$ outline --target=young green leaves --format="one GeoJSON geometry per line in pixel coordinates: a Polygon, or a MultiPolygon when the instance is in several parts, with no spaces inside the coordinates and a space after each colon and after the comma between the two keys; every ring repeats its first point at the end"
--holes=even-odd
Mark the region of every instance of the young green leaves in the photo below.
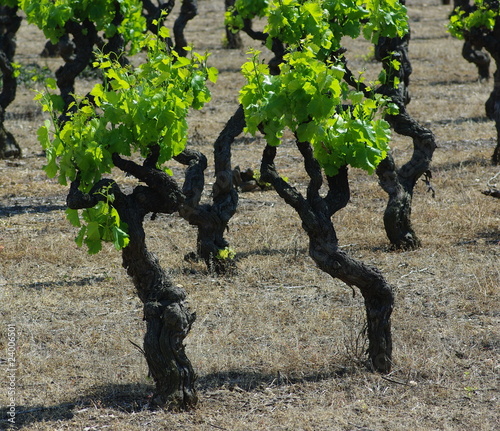
{"type": "Polygon", "coordinates": [[[269,145],[279,146],[285,128],[291,129],[300,141],[307,141],[312,144],[316,157],[328,175],[335,175],[340,167],[347,164],[364,169],[371,173],[382,159],[386,157],[390,135],[389,126],[379,115],[388,105],[387,100],[380,96],[366,97],[362,92],[351,89],[344,79],[345,70],[343,60],[342,37],[356,38],[362,35],[376,44],[380,36],[394,37],[404,35],[408,28],[405,8],[396,0],[279,0],[268,2],[266,11],[268,20],[265,30],[269,35],[268,42],[277,37],[288,47],[278,75],[271,75],[268,67],[261,62],[258,52],[252,52],[250,60],[241,67],[248,83],[240,91],[240,100],[245,110],[247,130],[252,133],[262,129],[269,145]]]}
{"type": "Polygon", "coordinates": [[[486,0],[475,0],[473,5],[468,11],[460,7],[456,8],[450,18],[448,29],[451,35],[459,39],[463,39],[465,34],[473,29],[476,29],[486,31],[492,31],[494,28],[496,23],[500,16],[500,6],[498,1],[486,0]]]}
{"type": "Polygon", "coordinates": [[[234,31],[236,32],[244,27],[244,19],[252,19],[256,17],[263,17],[266,15],[268,6],[270,2],[269,0],[236,0],[234,5],[227,10],[225,14],[225,24],[234,31]]]}
{"type": "Polygon", "coordinates": [[[143,3],[138,0],[117,1],[113,0],[83,0],[79,1],[69,0],[18,0],[19,7],[26,13],[29,22],[37,25],[52,42],[56,43],[65,32],[65,26],[68,21],[73,21],[80,24],[87,20],[94,23],[97,31],[103,31],[105,36],[109,38],[118,31],[130,45],[130,52],[136,52],[139,48],[138,40],[141,40],[146,28],[146,21],[142,14],[143,3]],[[115,24],[115,18],[117,13],[123,17],[119,25],[115,24]]]}
{"type": "Polygon", "coordinates": [[[257,53],[243,67],[243,72],[248,82],[240,91],[240,101],[244,105],[248,131],[254,134],[261,128],[269,145],[279,146],[285,128],[292,130],[300,141],[310,142],[314,149],[316,159],[320,162],[327,175],[335,175],[340,167],[346,164],[364,169],[371,173],[382,159],[386,156],[390,134],[388,122],[376,118],[377,111],[386,101],[379,95],[373,99],[365,98],[363,93],[351,90],[343,80],[344,71],[340,66],[323,62],[316,59],[310,51],[298,51],[285,55],[285,62],[281,67],[280,75],[271,75],[267,66],[259,63],[257,53]],[[342,105],[350,101],[349,107],[342,105]]]}
{"type": "Polygon", "coordinates": [[[127,246],[129,242],[129,237],[127,233],[127,227],[126,223],[122,222],[117,210],[112,205],[115,196],[108,190],[101,191],[105,199],[92,208],[84,209],[82,212],[83,223],[80,219],[78,210],[70,209],[65,210],[68,219],[72,225],[80,229],[75,241],[80,248],[84,243],[88,248],[89,254],[94,254],[99,252],[102,248],[102,241],[112,242],[117,251],[127,246]]]}
{"type": "MultiPolygon", "coordinates": [[[[152,146],[158,146],[160,150],[157,168],[184,150],[187,139],[187,116],[190,108],[200,109],[211,97],[206,80],[216,81],[217,69],[207,66],[208,55],[203,56],[193,52],[190,57],[179,57],[174,53],[170,53],[155,36],[150,36],[145,46],[148,50],[148,60],[136,68],[122,66],[108,57],[99,54],[94,66],[100,68],[104,75],[104,83],[95,85],[90,93],[91,99],[79,98],[70,109],[69,119],[61,125],[58,121],[57,108],[58,97],[46,92],[37,96],[46,111],[52,113],[52,122],[48,120],[39,130],[38,137],[46,153],[47,164],[44,168],[49,177],[58,177],[58,182],[64,185],[78,178],[80,191],[88,193],[97,182],[110,173],[114,166],[112,155],[130,156],[135,153],[146,157],[150,154],[152,146]]],[[[79,243],[86,243],[91,251],[97,251],[101,248],[94,243],[98,240],[111,241],[120,246],[126,245],[122,233],[127,230],[120,222],[118,215],[112,208],[112,197],[91,210],[86,210],[82,224],[86,225],[84,236],[79,238],[79,243]]]]}

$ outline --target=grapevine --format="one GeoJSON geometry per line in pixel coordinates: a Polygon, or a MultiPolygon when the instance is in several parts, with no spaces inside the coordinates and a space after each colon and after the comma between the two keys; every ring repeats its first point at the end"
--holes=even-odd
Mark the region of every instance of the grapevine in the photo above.
{"type": "Polygon", "coordinates": [[[15,157],[21,156],[21,149],[13,134],[7,130],[4,123],[5,119],[5,111],[15,98],[17,85],[17,78],[19,74],[19,65],[14,63],[14,59],[16,48],[16,34],[21,24],[22,19],[18,14],[18,8],[15,1],[9,1],[0,6],[0,73],[1,77],[0,86],[0,158],[15,157]]]}
{"type": "MultiPolygon", "coordinates": [[[[52,113],[52,120],[47,120],[38,132],[39,141],[46,152],[47,163],[44,169],[49,177],[57,177],[60,184],[66,185],[77,180],[81,192],[88,193],[115,167],[114,154],[129,156],[139,153],[142,157],[148,157],[153,146],[158,146],[159,152],[157,164],[158,169],[167,161],[182,152],[186,144],[188,127],[186,118],[190,108],[199,109],[210,100],[210,93],[206,85],[206,80],[216,81],[217,69],[207,66],[208,55],[201,55],[194,52],[187,58],[168,53],[163,43],[155,37],[150,37],[144,44],[149,49],[147,62],[134,69],[130,66],[123,66],[106,55],[100,55],[94,65],[104,72],[104,84],[95,84],[88,97],[81,98],[74,103],[77,108],[61,126],[57,120],[57,110],[62,107],[59,96],[47,92],[38,94],[37,98],[42,104],[44,110],[52,113]]],[[[118,249],[127,244],[123,239],[126,227],[122,226],[116,213],[111,210],[113,196],[109,195],[106,203],[101,203],[91,210],[87,210],[82,221],[70,211],[69,216],[74,225],[84,225],[78,237],[78,243],[86,242],[91,253],[99,252],[101,241],[112,240],[118,249]],[[99,236],[95,226],[100,225],[99,236]]],[[[48,84],[51,89],[55,88],[54,82],[49,80],[48,84]]]]}
{"type": "Polygon", "coordinates": [[[448,27],[450,34],[458,39],[463,40],[473,29],[477,29],[481,31],[491,31],[494,29],[496,21],[500,14],[499,4],[498,1],[482,0],[474,0],[474,6],[469,10],[465,10],[458,6],[450,17],[450,21],[448,27]]]}
{"type": "Polygon", "coordinates": [[[19,0],[20,7],[26,14],[29,22],[38,26],[44,33],[46,37],[55,43],[67,32],[66,24],[70,22],[82,24],[86,21],[92,22],[95,26],[96,30],[104,32],[105,38],[110,38],[117,33],[121,34],[130,45],[131,53],[136,52],[140,49],[142,36],[147,22],[142,15],[142,2],[138,0],[119,1],[113,0],[85,0],[81,1],[63,0],[54,1],[50,0],[19,0]],[[119,24],[114,21],[118,12],[123,18],[119,24]]]}
{"type": "Polygon", "coordinates": [[[497,133],[497,144],[492,156],[492,160],[493,164],[500,164],[500,118],[498,109],[500,98],[500,58],[498,52],[498,47],[499,39],[498,32],[500,28],[500,3],[496,0],[475,0],[473,4],[466,3],[456,8],[450,17],[450,21],[448,27],[449,32],[458,39],[464,39],[466,44],[469,46],[469,50],[475,54],[477,67],[481,78],[489,79],[489,65],[490,61],[488,55],[480,51],[483,49],[489,53],[495,62],[497,71],[493,74],[494,80],[493,90],[485,104],[486,115],[495,122],[497,133]]]}
{"type": "Polygon", "coordinates": [[[355,89],[351,89],[344,78],[346,73],[341,43],[344,36],[355,38],[361,34],[376,44],[380,36],[403,35],[407,28],[405,17],[405,8],[396,1],[388,1],[385,9],[377,2],[353,2],[345,4],[337,1],[321,0],[300,1],[294,0],[269,2],[266,30],[268,36],[268,45],[273,38],[279,38],[288,47],[278,75],[272,75],[268,66],[262,64],[258,52],[253,52],[249,61],[243,65],[242,70],[247,82],[240,92],[240,102],[244,105],[248,132],[254,133],[262,129],[269,144],[277,147],[286,128],[292,130],[300,141],[310,142],[313,146],[315,156],[328,175],[335,175],[340,167],[347,164],[364,169],[370,173],[387,154],[390,135],[388,123],[377,115],[385,110],[390,113],[396,112],[395,105],[376,93],[371,97],[355,89]]]}

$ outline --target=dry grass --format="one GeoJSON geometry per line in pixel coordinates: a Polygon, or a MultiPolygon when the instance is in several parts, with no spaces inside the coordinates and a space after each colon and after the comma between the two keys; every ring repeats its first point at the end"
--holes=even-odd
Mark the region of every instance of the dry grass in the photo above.
{"type": "MultiPolygon", "coordinates": [[[[6,322],[17,323],[17,425],[24,430],[398,430],[491,430],[499,428],[499,366],[500,203],[479,193],[498,169],[489,163],[495,142],[494,124],[485,120],[483,105],[492,84],[477,82],[475,68],[460,58],[461,44],[447,35],[444,26],[450,7],[417,0],[409,6],[413,32],[410,52],[413,65],[411,114],[434,131],[439,145],[433,163],[434,200],[423,184],[417,185],[413,210],[414,225],[424,243],[421,249],[409,252],[389,252],[382,221],[386,198],[374,179],[352,169],[352,202],[334,218],[340,241],[351,254],[380,268],[396,289],[396,306],[393,316],[394,338],[394,370],[388,377],[370,373],[364,368],[364,314],[361,296],[317,269],[307,254],[307,241],[296,215],[270,191],[242,195],[239,210],[231,222],[228,237],[239,254],[239,273],[227,278],[217,278],[198,265],[185,262],[183,256],[194,249],[196,232],[176,216],[163,216],[147,224],[148,242],[177,282],[185,287],[198,318],[187,341],[187,351],[199,375],[200,406],[194,411],[182,413],[147,410],[147,400],[152,388],[143,357],[129,341],[140,344],[144,332],[141,305],[121,265],[119,254],[110,248],[91,258],[71,241],[76,232],[63,217],[65,190],[42,173],[44,161],[35,132],[43,118],[28,87],[21,87],[8,115],[7,127],[16,134],[25,154],[19,161],[0,161],[0,313],[5,324],[0,337],[0,358],[6,357],[6,322]]],[[[209,106],[191,118],[193,142],[211,158],[210,144],[236,107],[237,90],[242,81],[237,73],[246,53],[221,49],[223,2],[212,2],[200,1],[200,15],[189,27],[187,36],[201,50],[213,51],[213,63],[222,71],[209,106]]],[[[38,63],[54,69],[59,61],[39,59],[43,39],[35,29],[24,26],[18,41],[18,61],[23,64],[38,63]]],[[[263,142],[243,137],[234,146],[234,162],[242,166],[256,168],[263,142]]],[[[284,174],[301,188],[305,179],[294,147],[287,144],[278,159],[284,174]]],[[[369,45],[354,45],[351,67],[370,70],[369,45]]],[[[397,161],[406,161],[411,151],[411,142],[395,135],[393,146],[397,161]]],[[[8,401],[4,382],[0,385],[0,405],[8,401]]]]}

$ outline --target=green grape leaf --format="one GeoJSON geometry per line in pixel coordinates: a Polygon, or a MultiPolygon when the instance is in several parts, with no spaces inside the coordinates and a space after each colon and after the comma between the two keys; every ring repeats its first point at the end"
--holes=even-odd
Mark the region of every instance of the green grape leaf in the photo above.
{"type": "Polygon", "coordinates": [[[116,250],[120,250],[128,245],[130,241],[129,236],[126,231],[121,228],[117,226],[113,226],[112,230],[113,234],[113,243],[116,250]]]}
{"type": "MultiPolygon", "coordinates": [[[[188,128],[187,119],[190,109],[199,109],[212,98],[207,85],[208,80],[217,81],[217,70],[207,65],[208,55],[200,55],[190,49],[188,58],[179,57],[172,53],[160,39],[152,36],[142,46],[147,49],[148,60],[136,67],[125,66],[105,55],[96,53],[96,65],[101,68],[104,75],[103,83],[95,85],[90,93],[93,103],[86,98],[75,95],[77,102],[73,105],[71,117],[60,126],[56,112],[59,107],[57,97],[50,92],[38,95],[37,99],[52,117],[38,132],[38,137],[46,152],[47,164],[44,168],[50,177],[57,176],[60,183],[65,184],[78,178],[80,191],[87,193],[114,168],[113,153],[128,157],[136,154],[147,158],[153,145],[158,145],[160,149],[157,167],[163,169],[161,165],[184,150],[187,142],[188,128]]],[[[96,253],[102,249],[102,241],[113,243],[117,250],[129,245],[128,229],[113,206],[114,197],[109,190],[100,190],[102,200],[94,207],[83,210],[80,218],[77,212],[69,211],[68,216],[71,223],[80,228],[76,241],[79,246],[86,244],[89,253],[96,253]]]]}
{"type": "Polygon", "coordinates": [[[73,226],[77,227],[81,227],[80,219],[79,217],[78,210],[76,210],[68,208],[65,212],[68,220],[73,226]]]}

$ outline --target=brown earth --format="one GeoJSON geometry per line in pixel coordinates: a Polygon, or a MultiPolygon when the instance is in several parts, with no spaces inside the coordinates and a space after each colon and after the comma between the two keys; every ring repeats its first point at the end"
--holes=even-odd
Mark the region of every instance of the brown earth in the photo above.
{"type": "MultiPolygon", "coordinates": [[[[371,373],[364,367],[364,312],[361,296],[317,269],[307,254],[307,240],[297,216],[272,191],[244,193],[227,235],[238,256],[238,273],[226,278],[207,273],[203,265],[186,263],[182,257],[195,248],[196,232],[177,216],[163,216],[147,223],[148,243],[177,282],[185,287],[198,317],[187,340],[187,351],[199,376],[200,406],[194,411],[179,413],[149,410],[146,405],[153,388],[144,358],[131,342],[141,345],[144,328],[141,304],[121,265],[120,254],[110,247],[93,257],[74,244],[75,230],[64,218],[66,188],[47,178],[42,169],[44,158],[35,134],[45,115],[32,99],[34,86],[26,72],[15,102],[8,108],[7,128],[14,133],[24,152],[23,159],[0,161],[0,358],[7,359],[7,323],[16,323],[16,424],[23,430],[486,430],[499,429],[500,275],[500,201],[480,194],[500,168],[490,165],[496,135],[494,124],[485,118],[484,104],[493,84],[478,82],[476,69],[461,58],[461,42],[447,35],[445,25],[451,6],[442,6],[437,0],[409,2],[412,33],[410,52],[412,65],[410,113],[435,133],[438,145],[432,164],[434,199],[423,182],[417,186],[413,206],[414,226],[424,245],[418,251],[390,252],[381,219],[387,198],[374,177],[351,169],[352,198],[348,206],[334,217],[341,244],[354,256],[381,269],[396,291],[396,304],[393,316],[394,346],[394,370],[387,376],[371,373]]],[[[237,105],[237,92],[242,83],[239,68],[246,58],[245,50],[223,50],[223,2],[199,1],[200,15],[188,25],[186,35],[198,51],[212,51],[212,64],[220,69],[220,79],[213,87],[213,102],[191,117],[191,144],[211,157],[211,144],[237,105]]],[[[17,61],[26,69],[30,64],[55,70],[60,60],[39,58],[45,41],[38,30],[23,23],[18,40],[17,61]]],[[[278,167],[299,189],[306,183],[298,154],[290,143],[286,141],[278,157],[278,167]]],[[[234,163],[257,169],[263,140],[245,135],[234,144],[234,163]]],[[[351,68],[371,74],[379,66],[371,60],[371,46],[360,41],[349,44],[351,68]]],[[[408,160],[412,142],[395,135],[392,147],[398,163],[408,160]]],[[[1,361],[0,406],[8,405],[7,363],[1,361]]],[[[89,87],[91,78],[79,82],[81,89],[89,87]]],[[[245,37],[246,47],[257,46],[245,37]]],[[[9,423],[0,421],[0,430],[9,423]]]]}

